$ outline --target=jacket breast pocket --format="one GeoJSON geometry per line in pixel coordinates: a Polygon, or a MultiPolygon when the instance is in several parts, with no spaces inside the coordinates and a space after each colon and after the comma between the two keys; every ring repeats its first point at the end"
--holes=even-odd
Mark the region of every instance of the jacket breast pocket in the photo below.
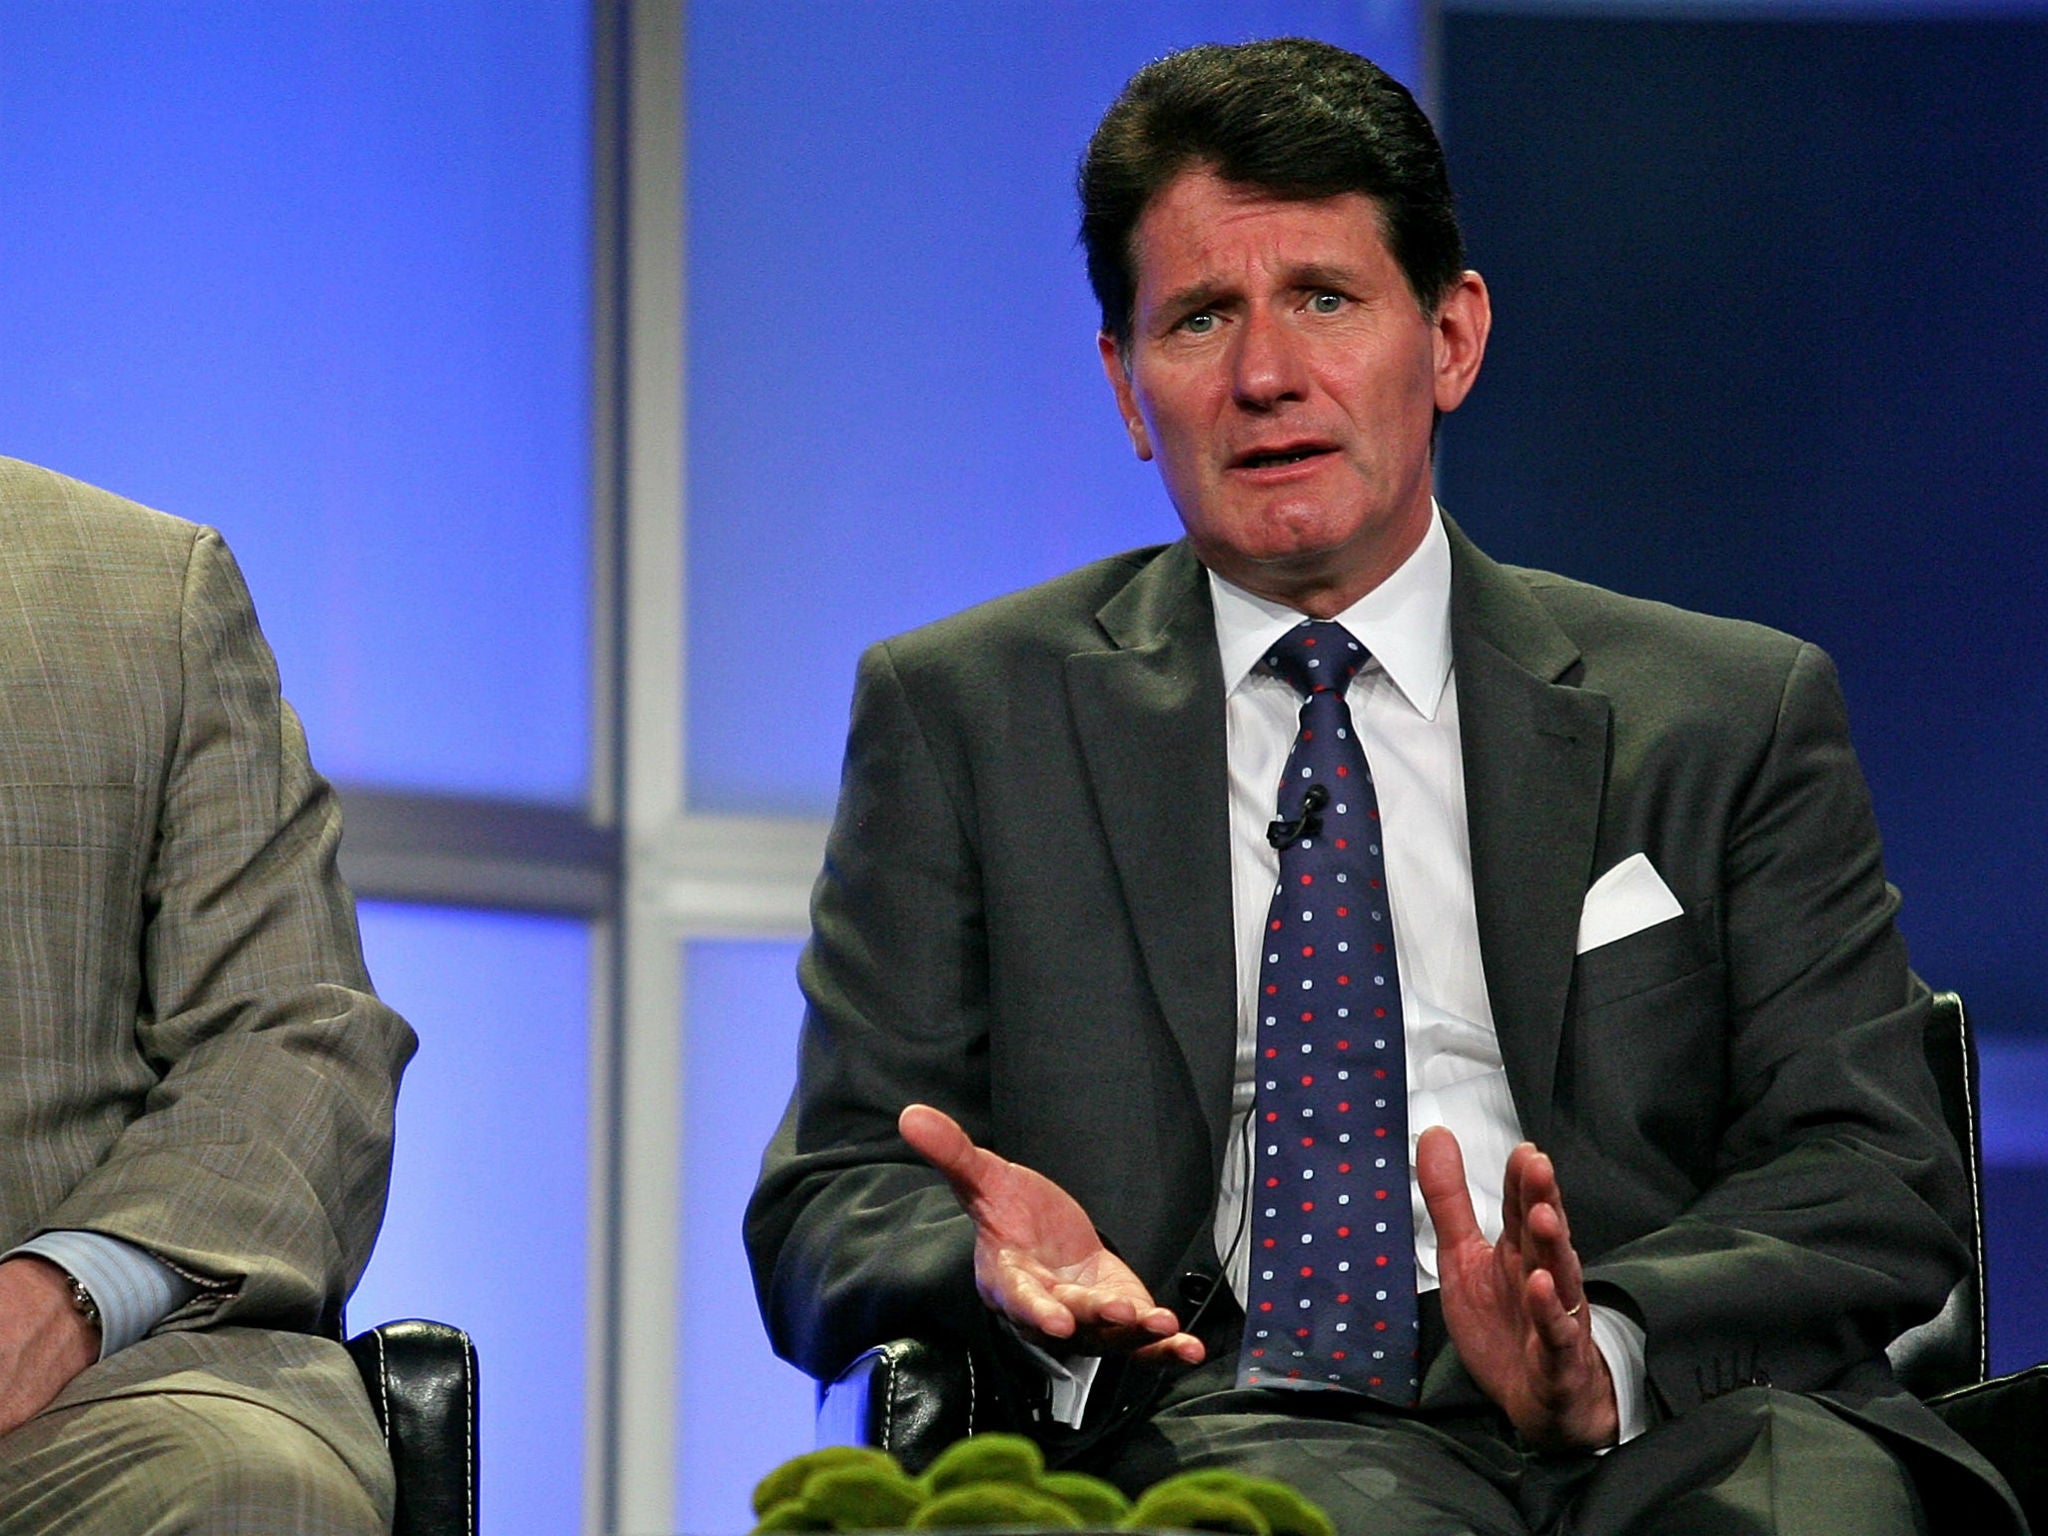
{"type": "Polygon", "coordinates": [[[1711,904],[1703,904],[1677,916],[1581,954],[1575,959],[1570,1012],[1580,1015],[1691,977],[1716,965],[1720,958],[1714,938],[1711,904]]]}
{"type": "Polygon", "coordinates": [[[0,783],[0,847],[41,848],[119,848],[132,839],[137,793],[133,785],[108,783],[0,783]]]}

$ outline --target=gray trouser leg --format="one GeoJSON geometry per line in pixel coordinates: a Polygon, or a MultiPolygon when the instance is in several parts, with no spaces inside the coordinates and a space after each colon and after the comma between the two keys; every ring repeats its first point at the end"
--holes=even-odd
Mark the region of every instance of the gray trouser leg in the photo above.
{"type": "Polygon", "coordinates": [[[1709,1401],[1612,1453],[1585,1486],[1565,1529],[1577,1536],[1917,1536],[1926,1529],[1918,1497],[1903,1466],[1877,1439],[1810,1398],[1754,1387],[1709,1401]]]}

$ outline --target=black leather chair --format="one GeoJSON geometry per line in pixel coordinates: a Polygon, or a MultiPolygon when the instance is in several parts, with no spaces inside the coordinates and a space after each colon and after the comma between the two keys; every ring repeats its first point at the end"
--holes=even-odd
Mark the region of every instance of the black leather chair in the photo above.
{"type": "MultiPolygon", "coordinates": [[[[1887,1352],[1899,1378],[1994,1464],[2012,1485],[2034,1529],[2048,1533],[2048,1364],[1989,1381],[1985,1296],[1981,1280],[1985,1265],[1976,1053],[1963,1006],[1956,993],[1937,994],[1925,1042],[1947,1121],[1965,1158],[1971,1193],[1969,1233],[1976,1261],[1938,1316],[1895,1341],[1887,1352]]],[[[820,1390],[817,1442],[877,1445],[893,1452],[913,1471],[921,1470],[946,1445],[968,1433],[1026,1428],[1023,1410],[1000,1390],[1004,1374],[975,1352],[905,1338],[868,1350],[820,1390]]]]}
{"type": "Polygon", "coordinates": [[[388,1322],[344,1341],[362,1378],[395,1469],[397,1497],[393,1536],[476,1536],[478,1466],[476,1349],[468,1334],[444,1324],[420,1320],[388,1322]]]}

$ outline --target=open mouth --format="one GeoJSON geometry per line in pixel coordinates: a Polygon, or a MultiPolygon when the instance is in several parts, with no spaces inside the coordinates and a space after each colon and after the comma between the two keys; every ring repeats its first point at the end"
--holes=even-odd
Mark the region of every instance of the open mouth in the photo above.
{"type": "Polygon", "coordinates": [[[1252,452],[1241,456],[1236,462],[1235,467],[1240,469],[1257,470],[1296,464],[1332,451],[1322,446],[1305,445],[1283,449],[1252,452]]]}

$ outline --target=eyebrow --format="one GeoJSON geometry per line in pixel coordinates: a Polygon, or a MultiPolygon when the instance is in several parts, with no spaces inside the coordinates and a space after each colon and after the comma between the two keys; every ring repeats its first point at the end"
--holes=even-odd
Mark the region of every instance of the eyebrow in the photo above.
{"type": "Polygon", "coordinates": [[[1359,280],[1355,270],[1345,266],[1316,263],[1309,263],[1292,269],[1290,274],[1296,287],[1305,287],[1351,289],[1357,287],[1359,280]]]}
{"type": "Polygon", "coordinates": [[[1174,314],[1198,311],[1212,306],[1221,295],[1228,291],[1224,285],[1205,281],[1189,285],[1162,297],[1153,307],[1156,312],[1174,314]]]}
{"type": "MultiPolygon", "coordinates": [[[[1355,269],[1340,265],[1311,262],[1292,267],[1287,274],[1290,288],[1315,288],[1354,289],[1359,285],[1355,269]]],[[[1203,280],[1187,286],[1163,297],[1153,308],[1160,313],[1191,313],[1214,306],[1219,299],[1232,291],[1227,284],[1203,280]]]]}

